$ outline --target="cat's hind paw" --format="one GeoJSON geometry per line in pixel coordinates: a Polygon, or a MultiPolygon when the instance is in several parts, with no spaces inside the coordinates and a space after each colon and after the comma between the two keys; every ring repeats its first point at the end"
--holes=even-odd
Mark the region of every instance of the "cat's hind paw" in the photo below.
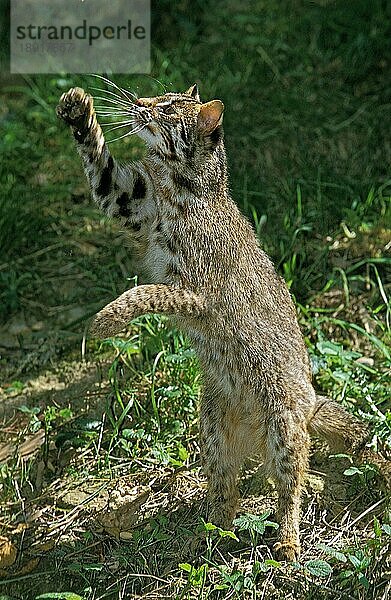
{"type": "Polygon", "coordinates": [[[76,87],[72,88],[61,96],[60,101],[56,109],[56,115],[69,125],[79,128],[87,125],[94,112],[92,97],[81,88],[76,87]]]}
{"type": "Polygon", "coordinates": [[[300,555],[300,546],[293,542],[286,541],[286,542],[282,541],[274,544],[273,548],[276,558],[280,561],[294,562],[298,560],[300,555]]]}

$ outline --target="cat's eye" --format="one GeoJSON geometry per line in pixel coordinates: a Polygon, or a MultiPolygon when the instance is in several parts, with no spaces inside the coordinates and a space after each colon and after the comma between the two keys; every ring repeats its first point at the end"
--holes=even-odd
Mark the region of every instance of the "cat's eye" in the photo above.
{"type": "Polygon", "coordinates": [[[174,114],[176,113],[176,109],[175,108],[172,104],[171,102],[163,102],[157,105],[159,109],[161,109],[164,113],[165,114],[174,114]]]}

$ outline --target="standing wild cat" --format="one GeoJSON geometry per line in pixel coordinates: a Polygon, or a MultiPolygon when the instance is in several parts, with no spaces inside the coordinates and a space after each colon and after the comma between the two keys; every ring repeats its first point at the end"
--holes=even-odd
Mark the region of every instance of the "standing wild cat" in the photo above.
{"type": "Polygon", "coordinates": [[[149,274],[150,284],[133,288],[105,307],[94,319],[91,330],[94,335],[104,337],[117,333],[134,317],[150,312],[166,314],[188,335],[198,355],[204,374],[204,385],[200,416],[202,458],[209,485],[210,521],[229,528],[237,508],[237,478],[241,464],[249,454],[258,454],[276,483],[279,494],[280,541],[277,545],[280,557],[292,560],[299,554],[300,494],[308,463],[310,433],[320,434],[330,442],[344,446],[349,451],[362,449],[368,436],[367,428],[333,401],[316,395],[311,382],[311,369],[291,298],[284,281],[277,274],[268,256],[261,250],[251,227],[229,195],[222,125],[224,105],[218,100],[201,104],[196,84],[184,93],[171,93],[130,102],[123,96],[112,101],[117,111],[146,143],[147,153],[142,161],[122,166],[111,157],[95,114],[92,98],[79,88],[73,88],[62,96],[56,113],[71,127],[95,201],[107,215],[119,219],[130,235],[140,267],[149,274]]]}

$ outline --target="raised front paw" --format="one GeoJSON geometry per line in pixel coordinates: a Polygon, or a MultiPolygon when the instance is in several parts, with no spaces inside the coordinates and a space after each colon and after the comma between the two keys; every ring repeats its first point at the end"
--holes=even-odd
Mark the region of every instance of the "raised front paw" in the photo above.
{"type": "Polygon", "coordinates": [[[93,101],[91,96],[89,95],[81,88],[75,87],[77,88],[72,88],[61,96],[59,104],[56,109],[57,115],[66,123],[79,129],[84,127],[89,124],[90,118],[93,114],[93,101]]]}
{"type": "Polygon", "coordinates": [[[122,331],[127,325],[128,321],[122,318],[114,311],[110,309],[110,305],[108,305],[95,315],[89,327],[90,336],[102,339],[110,337],[122,331]]]}

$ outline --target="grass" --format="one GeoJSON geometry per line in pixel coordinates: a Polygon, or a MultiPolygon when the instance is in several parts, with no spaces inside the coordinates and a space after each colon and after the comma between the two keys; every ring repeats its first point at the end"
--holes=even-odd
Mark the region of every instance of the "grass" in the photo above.
{"type": "MultiPolygon", "coordinates": [[[[329,457],[328,449],[315,442],[304,500],[302,523],[303,557],[290,567],[273,560],[275,492],[271,481],[264,481],[250,460],[241,476],[242,507],[234,535],[203,523],[205,486],[199,467],[197,404],[201,382],[197,361],[184,338],[166,327],[165,319],[151,315],[134,321],[125,339],[81,342],[87,317],[128,287],[132,275],[131,257],[116,226],[102,218],[89,201],[88,190],[69,135],[55,118],[54,109],[61,93],[75,84],[90,89],[97,83],[89,76],[36,76],[24,79],[3,75],[0,115],[2,125],[0,185],[0,353],[2,413],[0,459],[0,598],[8,600],[65,599],[191,598],[386,599],[389,589],[389,498],[371,465],[358,466],[347,456],[329,457]]],[[[388,4],[380,1],[289,3],[251,1],[241,8],[235,3],[179,2],[175,7],[165,0],[153,7],[153,78],[117,76],[115,80],[145,96],[166,89],[184,89],[197,80],[203,99],[221,98],[226,105],[225,128],[232,193],[285,278],[295,298],[318,389],[338,400],[373,426],[373,446],[389,448],[391,443],[390,370],[390,183],[389,107],[390,103],[388,4]]],[[[133,139],[114,144],[113,152],[121,159],[140,157],[143,148],[133,139]]]]}

